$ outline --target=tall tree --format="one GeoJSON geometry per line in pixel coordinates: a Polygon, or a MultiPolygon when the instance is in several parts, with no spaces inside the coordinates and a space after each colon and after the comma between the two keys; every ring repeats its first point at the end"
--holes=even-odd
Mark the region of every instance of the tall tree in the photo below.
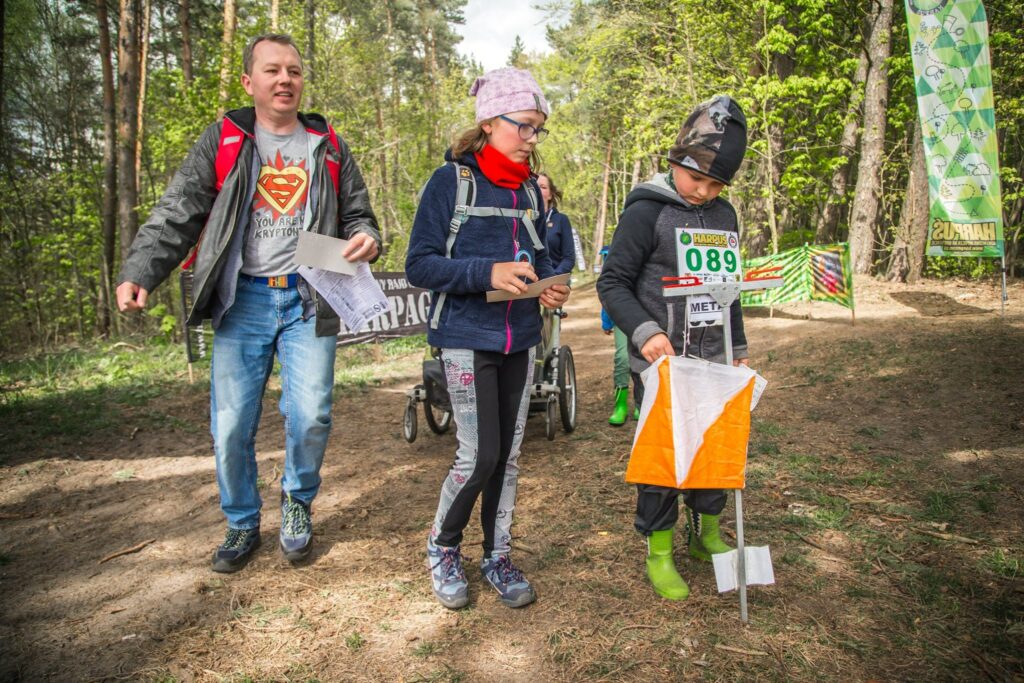
{"type": "Polygon", "coordinates": [[[315,0],[306,0],[304,7],[304,15],[306,34],[306,41],[303,70],[304,74],[304,107],[308,110],[312,110],[315,105],[314,93],[315,73],[315,33],[316,25],[315,0]]]}
{"type": "Polygon", "coordinates": [[[179,0],[178,9],[178,17],[181,40],[181,63],[182,73],[186,86],[191,86],[193,79],[193,64],[190,25],[190,0],[179,0]]]}
{"type": "Polygon", "coordinates": [[[218,109],[218,118],[222,117],[225,112],[229,94],[229,88],[231,77],[234,72],[232,67],[233,57],[233,48],[234,36],[237,23],[237,17],[235,0],[224,0],[223,27],[221,45],[221,60],[219,80],[218,109]]]}
{"type": "Polygon", "coordinates": [[[139,81],[137,111],[135,165],[134,169],[136,186],[141,194],[141,168],[143,156],[143,145],[145,134],[145,128],[144,124],[146,95],[148,76],[148,68],[152,7],[152,0],[142,0],[143,5],[139,33],[140,46],[139,63],[139,81]]]}
{"type": "Polygon", "coordinates": [[[824,207],[816,228],[815,241],[820,244],[830,243],[836,239],[842,210],[846,202],[846,194],[851,168],[849,161],[856,152],[860,123],[860,110],[864,95],[864,88],[868,67],[868,56],[866,51],[862,50],[854,76],[845,122],[839,144],[839,153],[836,166],[833,170],[824,207]]]}
{"type": "Polygon", "coordinates": [[[930,207],[928,182],[921,126],[915,121],[912,143],[911,161],[900,219],[900,223],[896,231],[887,273],[888,280],[914,283],[923,275],[930,207]]]}
{"type": "Polygon", "coordinates": [[[102,162],[103,170],[103,184],[100,214],[101,218],[102,246],[101,279],[99,290],[99,330],[101,335],[108,336],[111,331],[111,321],[113,281],[117,218],[117,186],[116,113],[115,94],[107,4],[107,0],[96,0],[100,60],[102,76],[104,139],[102,162]]]}
{"type": "Polygon", "coordinates": [[[849,235],[852,269],[858,273],[869,273],[873,265],[874,259],[876,224],[879,209],[888,99],[888,83],[886,61],[890,55],[893,0],[877,0],[872,17],[872,26],[868,44],[869,63],[865,91],[863,124],[856,184],[853,202],[849,235]]]}
{"type": "Polygon", "coordinates": [[[271,0],[270,17],[270,24],[272,32],[277,32],[279,29],[279,0],[271,0]]]}
{"type": "Polygon", "coordinates": [[[137,214],[138,192],[135,164],[139,81],[139,58],[138,29],[141,11],[139,0],[120,0],[120,23],[118,41],[118,158],[119,196],[118,211],[121,254],[126,254],[138,230],[138,218],[137,214]]]}

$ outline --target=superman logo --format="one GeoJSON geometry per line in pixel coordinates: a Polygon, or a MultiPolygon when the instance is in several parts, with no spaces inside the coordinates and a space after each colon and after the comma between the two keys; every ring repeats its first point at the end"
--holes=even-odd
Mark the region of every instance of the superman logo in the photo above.
{"type": "Polygon", "coordinates": [[[279,151],[274,161],[262,165],[256,185],[255,209],[269,208],[275,219],[284,215],[294,215],[298,206],[304,205],[307,191],[308,175],[304,160],[298,164],[286,164],[279,151]]]}

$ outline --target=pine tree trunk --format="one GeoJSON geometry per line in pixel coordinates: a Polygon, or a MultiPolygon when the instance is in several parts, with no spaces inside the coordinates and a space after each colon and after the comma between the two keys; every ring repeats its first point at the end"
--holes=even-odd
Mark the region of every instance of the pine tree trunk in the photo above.
{"type": "Polygon", "coordinates": [[[139,76],[139,89],[137,109],[137,131],[135,157],[135,180],[138,193],[142,194],[141,169],[143,152],[145,103],[148,77],[148,64],[152,5],[151,0],[142,0],[143,6],[141,30],[139,31],[140,43],[139,76]]]}
{"type": "Polygon", "coordinates": [[[181,64],[186,86],[191,86],[193,79],[191,41],[189,24],[190,18],[190,0],[179,0],[179,9],[178,13],[181,36],[181,64]]]}
{"type": "Polygon", "coordinates": [[[873,19],[868,48],[869,64],[865,90],[863,131],[849,233],[852,266],[855,273],[869,273],[874,261],[876,223],[878,216],[886,125],[888,91],[886,61],[890,55],[893,0],[879,0],[873,19]]]}
{"type": "Polygon", "coordinates": [[[118,39],[118,156],[117,173],[119,180],[118,211],[120,244],[122,257],[126,254],[138,230],[137,201],[138,197],[135,170],[135,159],[137,128],[138,87],[139,83],[137,31],[140,13],[138,0],[120,0],[120,27],[118,39]]]}
{"type": "Polygon", "coordinates": [[[912,141],[912,157],[900,220],[900,224],[896,230],[887,276],[887,280],[914,283],[922,276],[929,217],[929,190],[921,128],[915,121],[915,130],[912,141]]]}
{"type": "Polygon", "coordinates": [[[604,244],[607,216],[607,204],[614,136],[614,128],[610,134],[606,150],[602,188],[597,225],[595,229],[594,242],[594,250],[593,263],[597,266],[601,265],[603,262],[600,252],[604,244]]]}
{"type": "Polygon", "coordinates": [[[843,211],[851,166],[849,162],[855,153],[859,131],[859,111],[864,95],[864,85],[867,77],[868,59],[866,51],[862,51],[854,77],[854,81],[847,110],[847,115],[840,141],[840,153],[847,159],[833,171],[829,191],[823,211],[816,228],[816,243],[823,244],[834,242],[838,234],[839,221],[843,211]]]}
{"type": "Polygon", "coordinates": [[[270,10],[270,26],[272,32],[279,32],[279,0],[272,0],[270,10]]]}
{"type": "Polygon", "coordinates": [[[218,119],[224,115],[229,95],[228,90],[232,73],[232,48],[237,19],[235,0],[224,0],[223,27],[221,50],[221,64],[219,81],[220,85],[219,96],[218,119]]]}
{"type": "Polygon", "coordinates": [[[103,163],[103,189],[101,211],[102,248],[101,277],[98,306],[99,310],[99,332],[103,337],[110,336],[112,320],[112,300],[117,219],[117,155],[115,87],[111,57],[111,46],[107,8],[107,0],[96,0],[96,9],[99,34],[99,47],[102,79],[104,132],[103,163]]]}
{"type": "Polygon", "coordinates": [[[315,52],[315,0],[307,0],[304,9],[304,15],[306,30],[306,43],[303,69],[304,73],[304,110],[309,111],[314,110],[314,103],[313,86],[315,81],[316,71],[314,66],[315,52]]]}

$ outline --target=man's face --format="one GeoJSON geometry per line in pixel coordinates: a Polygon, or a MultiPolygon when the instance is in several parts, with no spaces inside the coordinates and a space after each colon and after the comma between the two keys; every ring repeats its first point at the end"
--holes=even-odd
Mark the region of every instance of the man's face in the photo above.
{"type": "Polygon", "coordinates": [[[258,43],[253,50],[252,74],[242,74],[241,80],[246,92],[252,97],[258,115],[277,120],[285,120],[297,118],[303,87],[302,66],[300,56],[292,46],[265,40],[258,43]]]}

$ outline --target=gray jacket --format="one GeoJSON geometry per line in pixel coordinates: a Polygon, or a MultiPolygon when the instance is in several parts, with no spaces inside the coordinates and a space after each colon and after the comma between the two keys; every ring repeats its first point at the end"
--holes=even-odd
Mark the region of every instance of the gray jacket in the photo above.
{"type": "MultiPolygon", "coordinates": [[[[211,317],[215,328],[233,302],[250,217],[259,161],[254,154],[255,109],[248,107],[225,114],[246,135],[234,167],[225,178],[221,190],[217,192],[215,166],[221,135],[221,122],[210,125],[199,138],[136,237],[119,274],[118,283],[129,281],[151,291],[167,278],[201,239],[194,265],[193,305],[187,316],[189,325],[211,317]]],[[[338,193],[325,167],[328,156],[337,154],[328,140],[326,119],[317,114],[299,114],[300,123],[319,138],[314,150],[307,209],[314,215],[309,229],[325,235],[348,238],[361,232],[370,235],[381,247],[381,240],[366,185],[346,143],[339,137],[341,158],[338,193]]],[[[316,314],[316,332],[318,336],[336,335],[340,328],[338,314],[303,282],[299,287],[308,303],[307,310],[316,314]]]]}
{"type": "MultiPolygon", "coordinates": [[[[690,206],[668,184],[663,174],[633,188],[628,196],[597,284],[597,289],[602,305],[615,323],[629,338],[630,367],[633,372],[643,372],[649,364],[640,353],[643,344],[658,333],[666,334],[675,350],[683,356],[685,341],[684,321],[686,297],[667,298],[662,295],[663,276],[679,276],[675,241],[677,228],[701,228],[739,232],[736,211],[726,200],[719,198],[700,206],[690,206]]],[[[685,354],[715,362],[725,362],[723,326],[692,328],[685,354]]],[[[746,358],[748,354],[739,300],[729,310],[734,360],[746,358]]]]}

